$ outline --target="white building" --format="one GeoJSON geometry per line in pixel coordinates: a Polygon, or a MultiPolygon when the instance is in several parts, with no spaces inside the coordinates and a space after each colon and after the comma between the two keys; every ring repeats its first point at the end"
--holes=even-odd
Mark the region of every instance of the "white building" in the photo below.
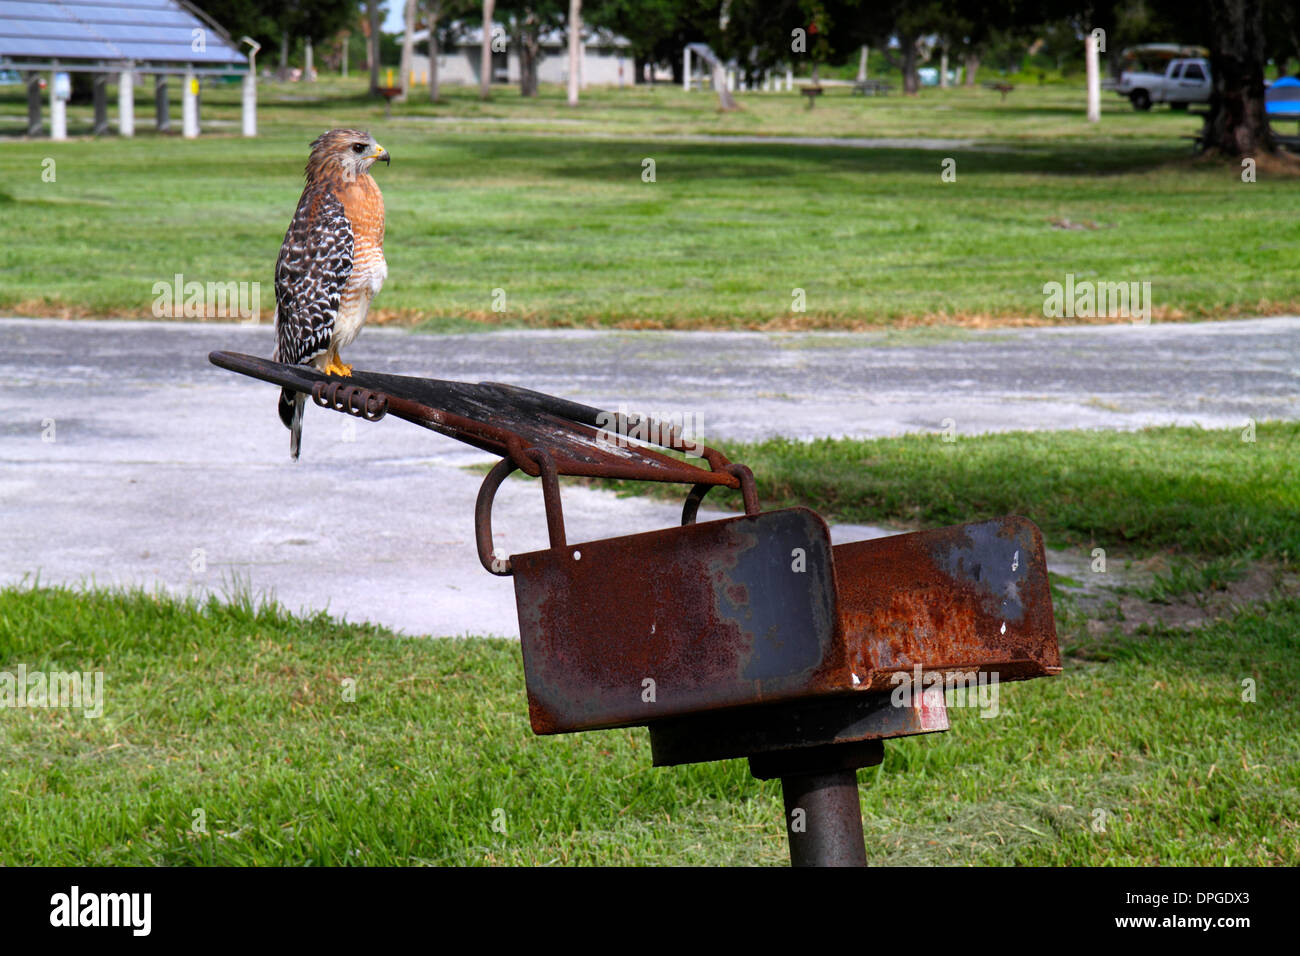
{"type": "MultiPolygon", "coordinates": [[[[634,62],[628,39],[603,30],[584,29],[580,65],[580,82],[582,86],[616,86],[633,83],[634,62]]],[[[482,29],[476,26],[457,32],[456,47],[438,52],[439,82],[444,85],[479,85],[482,29]]],[[[538,66],[538,83],[568,84],[567,35],[562,29],[542,33],[538,66]]],[[[494,23],[493,27],[499,49],[493,53],[493,82],[517,84],[521,76],[519,53],[502,24],[494,23]]],[[[417,82],[427,82],[429,73],[428,46],[428,30],[421,30],[414,33],[415,49],[412,66],[417,82]]]]}

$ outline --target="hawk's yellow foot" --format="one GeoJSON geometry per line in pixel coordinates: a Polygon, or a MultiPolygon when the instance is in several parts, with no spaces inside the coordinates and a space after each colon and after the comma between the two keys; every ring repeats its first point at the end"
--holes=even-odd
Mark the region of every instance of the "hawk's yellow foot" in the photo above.
{"type": "Polygon", "coordinates": [[[349,377],[352,372],[352,366],[342,363],[341,358],[335,354],[326,366],[324,370],[327,374],[337,375],[343,377],[349,377]]]}

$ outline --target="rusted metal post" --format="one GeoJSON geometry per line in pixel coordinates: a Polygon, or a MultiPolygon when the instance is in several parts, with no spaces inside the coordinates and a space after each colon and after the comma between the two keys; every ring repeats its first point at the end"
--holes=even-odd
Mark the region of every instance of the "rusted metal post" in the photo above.
{"type": "Polygon", "coordinates": [[[784,796],[791,865],[795,867],[845,867],[866,866],[865,847],[856,770],[849,769],[818,774],[794,775],[781,778],[784,796]]]}

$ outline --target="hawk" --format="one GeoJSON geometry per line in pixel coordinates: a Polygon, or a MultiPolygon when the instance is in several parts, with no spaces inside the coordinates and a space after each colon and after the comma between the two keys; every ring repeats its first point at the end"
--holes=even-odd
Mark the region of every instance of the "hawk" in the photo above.
{"type": "MultiPolygon", "coordinates": [[[[331,375],[350,376],[351,366],[343,364],[339,352],[356,338],[365,322],[372,299],[388,274],[383,252],[384,206],[382,195],[369,170],[378,159],[390,164],[390,155],[366,131],[333,128],[313,141],[305,173],[306,184],[279,253],[275,276],[277,344],[272,359],[286,364],[311,365],[331,375]]],[[[290,389],[281,389],[278,415],[290,432],[291,457],[298,459],[305,395],[290,389]]]]}

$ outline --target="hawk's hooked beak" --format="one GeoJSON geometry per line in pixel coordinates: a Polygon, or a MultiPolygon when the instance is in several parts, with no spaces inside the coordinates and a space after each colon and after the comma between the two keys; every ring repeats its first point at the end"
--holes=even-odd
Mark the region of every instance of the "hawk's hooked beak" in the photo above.
{"type": "Polygon", "coordinates": [[[391,165],[391,160],[389,152],[377,143],[372,153],[367,157],[379,161],[383,161],[387,165],[391,165]]]}

